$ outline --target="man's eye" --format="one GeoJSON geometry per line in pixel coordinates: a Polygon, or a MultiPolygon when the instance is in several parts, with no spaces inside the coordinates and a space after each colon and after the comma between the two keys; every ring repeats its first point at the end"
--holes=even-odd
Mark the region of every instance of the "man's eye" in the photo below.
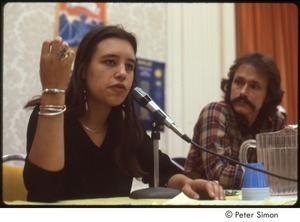
{"type": "Polygon", "coordinates": [[[242,85],[242,81],[237,79],[234,81],[235,84],[239,86],[242,85]]]}
{"type": "Polygon", "coordinates": [[[252,89],[257,90],[260,88],[257,84],[253,84],[252,87],[252,89]]]}

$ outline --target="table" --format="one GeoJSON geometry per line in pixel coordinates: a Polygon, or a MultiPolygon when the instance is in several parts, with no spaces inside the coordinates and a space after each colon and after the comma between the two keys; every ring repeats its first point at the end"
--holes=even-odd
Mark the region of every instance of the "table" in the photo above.
{"type": "Polygon", "coordinates": [[[273,196],[269,197],[263,200],[242,200],[241,193],[241,191],[237,191],[236,195],[230,196],[226,196],[226,200],[197,200],[191,199],[186,196],[182,193],[179,194],[179,195],[172,199],[166,202],[165,205],[178,205],[205,206],[289,206],[287,205],[292,206],[296,204],[297,200],[297,196],[283,196],[285,197],[273,196]]]}
{"type": "Polygon", "coordinates": [[[226,200],[196,200],[188,198],[185,194],[181,193],[173,198],[171,199],[132,199],[128,197],[101,198],[92,199],[74,200],[70,200],[60,201],[53,203],[27,202],[29,201],[14,201],[4,202],[8,206],[22,206],[26,205],[35,206],[33,205],[39,206],[43,205],[52,206],[97,206],[120,206],[118,207],[127,206],[179,206],[177,205],[184,206],[292,206],[296,204],[297,200],[297,196],[283,197],[270,197],[263,200],[242,200],[240,191],[237,191],[235,195],[230,196],[226,196],[226,200]]]}

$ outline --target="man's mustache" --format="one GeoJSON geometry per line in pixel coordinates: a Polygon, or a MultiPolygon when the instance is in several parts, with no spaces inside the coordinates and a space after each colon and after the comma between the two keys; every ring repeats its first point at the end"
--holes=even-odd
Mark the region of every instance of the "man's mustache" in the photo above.
{"type": "Polygon", "coordinates": [[[249,101],[247,97],[240,96],[238,97],[237,97],[232,100],[231,101],[232,105],[233,104],[237,102],[241,102],[246,104],[250,106],[250,108],[254,111],[256,107],[255,106],[251,101],[249,101]]]}

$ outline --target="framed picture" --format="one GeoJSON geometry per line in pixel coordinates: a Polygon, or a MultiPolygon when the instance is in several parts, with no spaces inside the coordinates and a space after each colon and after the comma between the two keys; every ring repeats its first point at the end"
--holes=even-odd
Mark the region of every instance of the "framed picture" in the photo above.
{"type": "Polygon", "coordinates": [[[56,19],[57,17],[56,28],[56,36],[61,36],[65,42],[66,40],[72,48],[76,48],[84,35],[89,31],[99,26],[104,26],[106,22],[106,3],[89,3],[91,2],[84,3],[68,2],[66,3],[57,3],[57,14],[56,19]]]}

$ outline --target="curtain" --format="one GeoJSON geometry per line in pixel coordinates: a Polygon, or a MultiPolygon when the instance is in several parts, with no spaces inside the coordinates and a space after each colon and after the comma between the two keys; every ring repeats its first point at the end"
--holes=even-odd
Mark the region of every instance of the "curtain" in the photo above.
{"type": "Polygon", "coordinates": [[[237,58],[248,52],[256,51],[265,54],[272,56],[275,60],[281,74],[282,88],[285,92],[281,106],[282,105],[286,111],[288,124],[298,124],[298,40],[298,9],[296,4],[288,3],[237,3],[236,8],[237,58]]]}

